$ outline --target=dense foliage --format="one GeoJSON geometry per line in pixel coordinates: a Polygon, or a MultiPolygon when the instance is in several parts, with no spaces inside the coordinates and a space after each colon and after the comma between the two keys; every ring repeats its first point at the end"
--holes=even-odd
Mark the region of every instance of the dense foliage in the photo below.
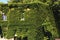
{"type": "MultiPolygon", "coordinates": [[[[25,0],[23,1],[23,0],[13,0],[9,2],[8,4],[0,4],[0,25],[1,25],[3,32],[3,36],[7,38],[11,38],[15,36],[15,34],[17,34],[17,37],[20,37],[21,36],[22,38],[27,36],[28,37],[28,40],[46,40],[44,39],[44,34],[42,30],[42,25],[44,25],[45,30],[47,30],[51,32],[52,36],[54,39],[55,37],[59,37],[59,33],[58,30],[57,30],[58,28],[57,28],[57,25],[56,22],[58,23],[59,21],[58,22],[55,20],[56,19],[55,13],[54,12],[56,10],[56,8],[58,8],[60,3],[59,3],[60,1],[58,0],[58,1],[52,1],[52,0],[49,0],[47,1],[45,0],[45,1],[44,0],[35,0],[35,1],[34,0],[25,0]],[[5,13],[5,15],[7,16],[7,21],[3,21],[1,12],[5,13]],[[55,5],[57,5],[55,6],[55,5]],[[56,6],[57,6],[57,7],[56,6]]],[[[51,40],[53,40],[52,38],[51,40]]],[[[59,11],[60,9],[58,10],[59,11]]],[[[60,13],[60,12],[59,12],[60,13]]]]}

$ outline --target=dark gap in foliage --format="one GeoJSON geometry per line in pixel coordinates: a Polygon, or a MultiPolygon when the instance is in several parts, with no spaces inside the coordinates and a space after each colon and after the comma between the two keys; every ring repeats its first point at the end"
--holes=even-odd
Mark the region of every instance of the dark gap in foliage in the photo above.
{"type": "Polygon", "coordinates": [[[2,39],[3,37],[3,35],[1,25],[0,27],[0,35],[2,39]]]}
{"type": "Polygon", "coordinates": [[[28,29],[27,27],[25,32],[29,31],[28,30],[28,29]]]}
{"type": "Polygon", "coordinates": [[[11,5],[9,6],[10,10],[12,8],[18,8],[18,6],[16,5],[11,5]]]}
{"type": "Polygon", "coordinates": [[[43,0],[43,2],[46,2],[48,0],[43,0]]]}
{"type": "Polygon", "coordinates": [[[15,35],[14,40],[21,40],[21,37],[16,37],[15,35]]]}
{"type": "Polygon", "coordinates": [[[0,6],[5,7],[9,6],[7,5],[9,4],[3,4],[0,6]]]}
{"type": "Polygon", "coordinates": [[[52,0],[52,2],[58,1],[56,0],[52,0]]]}
{"type": "Polygon", "coordinates": [[[46,29],[45,31],[45,26],[46,25],[42,26],[42,30],[45,37],[48,37],[48,40],[50,40],[52,37],[52,33],[46,29]]]}
{"type": "Polygon", "coordinates": [[[57,10],[60,10],[60,6],[59,8],[60,5],[54,5],[52,8],[54,14],[56,25],[57,23],[57,27],[59,35],[60,37],[60,12],[57,10]]]}
{"type": "Polygon", "coordinates": [[[23,40],[28,40],[28,37],[23,37],[23,40]]]}

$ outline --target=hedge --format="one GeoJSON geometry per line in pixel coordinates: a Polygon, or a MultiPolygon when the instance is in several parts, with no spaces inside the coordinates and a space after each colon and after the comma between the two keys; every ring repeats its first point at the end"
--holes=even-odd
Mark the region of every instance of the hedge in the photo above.
{"type": "MultiPolygon", "coordinates": [[[[8,19],[8,21],[7,22],[3,21],[3,23],[0,22],[3,26],[2,26],[2,29],[4,26],[7,26],[8,30],[6,31],[6,35],[5,36],[6,38],[11,38],[14,37],[15,33],[18,35],[18,38],[20,36],[24,37],[24,36],[27,36],[29,40],[43,40],[44,39],[44,35],[42,30],[41,27],[42,25],[45,25],[45,29],[46,29],[52,33],[53,39],[54,37],[59,37],[57,32],[57,28],[56,28],[55,20],[52,12],[48,5],[44,5],[40,3],[31,3],[31,4],[18,4],[18,5],[17,4],[10,4],[10,5],[7,5],[7,7],[4,7],[2,9],[4,9],[2,10],[5,13],[5,11],[8,19]],[[24,20],[21,20],[21,18],[26,18],[24,20]],[[29,29],[27,31],[24,30],[29,29]],[[4,10],[6,8],[6,10],[4,10]],[[7,11],[7,9],[9,10],[7,11]],[[40,28],[40,30],[38,28],[40,28]],[[20,30],[20,29],[22,29],[20,30]],[[16,32],[15,31],[16,30],[16,32]],[[4,11],[3,10],[4,10],[4,11]]],[[[3,31],[4,34],[4,31],[3,31]]]]}

